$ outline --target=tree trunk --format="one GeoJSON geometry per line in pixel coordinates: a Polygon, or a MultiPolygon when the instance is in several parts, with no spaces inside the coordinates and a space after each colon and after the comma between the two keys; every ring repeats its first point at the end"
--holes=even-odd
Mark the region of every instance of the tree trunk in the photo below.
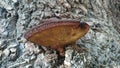
{"type": "Polygon", "coordinates": [[[33,68],[76,68],[119,68],[120,66],[120,0],[0,0],[0,68],[17,68],[33,68]],[[50,18],[52,17],[56,17],[62,19],[73,19],[82,21],[87,23],[90,25],[90,29],[88,33],[82,38],[80,40],[76,41],[76,44],[82,48],[82,47],[87,49],[87,52],[82,52],[80,53],[70,48],[70,46],[66,47],[65,60],[58,59],[59,56],[55,53],[55,50],[46,50],[46,48],[45,47],[41,47],[28,41],[24,38],[24,33],[29,29],[39,24],[42,19],[50,18]],[[58,61],[64,61],[60,65],[58,61]]]}

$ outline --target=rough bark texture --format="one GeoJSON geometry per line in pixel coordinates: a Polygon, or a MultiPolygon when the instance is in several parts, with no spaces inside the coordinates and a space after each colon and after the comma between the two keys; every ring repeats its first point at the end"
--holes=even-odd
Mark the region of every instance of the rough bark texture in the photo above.
{"type": "Polygon", "coordinates": [[[87,68],[119,68],[120,66],[120,0],[0,0],[0,68],[32,68],[30,67],[37,68],[87,68]],[[66,48],[66,53],[64,63],[58,66],[57,61],[58,61],[58,57],[56,53],[51,50],[43,52],[44,47],[40,47],[34,44],[29,42],[24,38],[24,34],[27,30],[36,25],[40,23],[40,20],[45,18],[49,18],[52,17],[56,17],[70,19],[74,19],[87,22],[91,27],[91,28],[87,35],[81,39],[75,42],[80,45],[80,47],[88,48],[88,52],[79,53],[69,47],[66,48]]]}

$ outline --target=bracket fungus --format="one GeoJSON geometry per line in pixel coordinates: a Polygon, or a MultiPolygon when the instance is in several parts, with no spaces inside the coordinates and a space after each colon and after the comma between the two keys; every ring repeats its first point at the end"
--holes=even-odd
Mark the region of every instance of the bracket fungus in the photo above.
{"type": "Polygon", "coordinates": [[[63,20],[52,18],[48,19],[47,19],[40,21],[42,23],[40,24],[37,26],[36,26],[25,33],[25,38],[29,41],[39,45],[44,46],[44,47],[53,49],[58,51],[60,55],[60,56],[64,56],[65,52],[65,48],[67,45],[76,41],[85,35],[88,31],[90,27],[89,26],[87,23],[80,23],[80,21],[74,20],[63,20]]]}

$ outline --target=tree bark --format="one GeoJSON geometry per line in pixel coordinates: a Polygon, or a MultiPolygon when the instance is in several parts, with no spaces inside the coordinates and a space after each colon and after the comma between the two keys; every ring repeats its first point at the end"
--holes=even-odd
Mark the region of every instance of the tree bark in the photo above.
{"type": "Polygon", "coordinates": [[[120,0],[0,0],[0,68],[12,68],[16,67],[21,68],[27,68],[31,67],[36,68],[87,68],[104,68],[108,67],[115,68],[119,68],[120,66],[120,0]],[[86,52],[79,53],[72,49],[71,50],[69,45],[66,49],[65,59],[64,62],[60,65],[56,62],[61,60],[57,58],[59,57],[55,52],[54,50],[45,50],[46,48],[45,47],[41,47],[28,41],[24,38],[24,33],[29,29],[39,24],[41,19],[52,18],[50,17],[55,17],[63,19],[74,19],[86,22],[90,25],[90,29],[86,36],[85,36],[81,39],[75,42],[81,47],[88,49],[88,51],[86,52]]]}

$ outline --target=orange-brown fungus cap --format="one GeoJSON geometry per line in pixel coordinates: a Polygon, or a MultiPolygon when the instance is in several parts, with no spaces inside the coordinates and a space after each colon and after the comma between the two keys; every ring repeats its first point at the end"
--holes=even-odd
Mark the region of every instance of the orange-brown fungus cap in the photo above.
{"type": "Polygon", "coordinates": [[[48,19],[46,20],[42,20],[40,25],[37,26],[31,29],[27,32],[25,33],[25,37],[27,40],[39,45],[54,49],[60,51],[58,52],[63,52],[64,50],[64,48],[66,45],[71,43],[74,42],[82,37],[87,33],[89,29],[89,25],[86,23],[80,23],[79,21],[73,20],[66,20],[52,19],[48,19]]]}

